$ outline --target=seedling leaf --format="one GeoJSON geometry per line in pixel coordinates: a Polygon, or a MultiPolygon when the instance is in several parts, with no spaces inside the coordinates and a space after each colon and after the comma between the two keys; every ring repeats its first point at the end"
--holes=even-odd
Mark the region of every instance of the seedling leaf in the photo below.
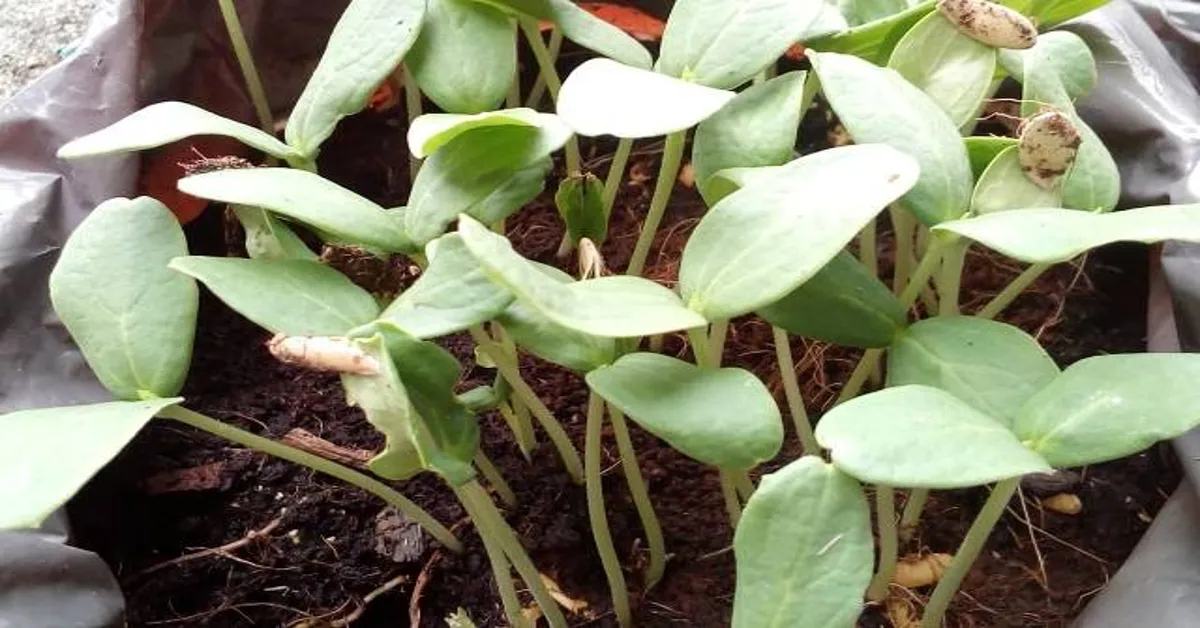
{"type": "Polygon", "coordinates": [[[415,440],[413,422],[418,420],[410,398],[387,352],[381,334],[375,333],[369,337],[355,342],[381,366],[381,373],[373,375],[342,374],[341,378],[348,404],[361,409],[372,426],[385,436],[384,449],[369,461],[368,466],[373,473],[388,480],[403,480],[411,477],[425,468],[415,440]]]}
{"type": "Polygon", "coordinates": [[[935,11],[921,19],[897,44],[887,65],[924,92],[948,115],[956,127],[962,128],[973,120],[989,93],[996,69],[996,50],[962,33],[941,14],[935,11]]]}
{"type": "Polygon", "coordinates": [[[981,175],[973,193],[971,205],[972,213],[980,215],[1033,207],[1057,207],[1061,205],[1062,192],[1061,186],[1051,189],[1045,189],[1035,184],[1023,171],[1020,163],[1018,146],[1012,146],[1000,152],[981,175]]]}
{"type": "Polygon", "coordinates": [[[598,247],[607,237],[608,217],[603,199],[604,183],[589,172],[563,178],[555,195],[555,202],[558,212],[564,223],[571,242],[577,243],[584,238],[589,238],[598,247]]]}
{"type": "MultiPolygon", "coordinates": [[[[1090,92],[1096,85],[1098,78],[1096,62],[1092,52],[1082,38],[1069,31],[1056,31],[1041,34],[1035,47],[1046,53],[1044,59],[1046,65],[1040,71],[1053,70],[1071,100],[1076,100],[1090,92]]],[[[1025,60],[1032,52],[1028,50],[1000,50],[998,54],[999,61],[1004,70],[1017,79],[1023,81],[1025,74],[1025,60]]]]}
{"type": "Polygon", "coordinates": [[[563,126],[555,116],[541,113],[529,108],[510,109],[473,114],[437,113],[427,114],[417,117],[410,126],[407,136],[408,147],[416,158],[425,158],[463,134],[475,129],[493,126],[508,126],[531,127],[545,126],[550,129],[563,126]]]}
{"type": "Polygon", "coordinates": [[[858,26],[879,20],[883,20],[903,12],[909,8],[908,0],[837,0],[836,4],[850,26],[858,26]]]}
{"type": "Polygon", "coordinates": [[[283,260],[290,259],[317,260],[317,256],[296,234],[290,227],[272,213],[258,208],[231,204],[231,209],[241,224],[245,233],[245,247],[250,258],[262,260],[283,260]]]}
{"type": "Polygon", "coordinates": [[[871,62],[881,64],[886,62],[898,41],[914,24],[935,9],[936,0],[924,0],[901,12],[863,24],[854,26],[848,30],[816,37],[807,42],[809,48],[816,51],[850,54],[871,62]]]}
{"type": "Polygon", "coordinates": [[[493,109],[503,101],[515,76],[517,67],[516,26],[505,13],[491,6],[468,0],[426,0],[427,8],[420,34],[407,57],[405,66],[412,74],[421,91],[444,111],[466,114],[479,113],[493,109]]]}
{"type": "Polygon", "coordinates": [[[583,47],[628,66],[649,69],[651,65],[650,53],[638,42],[619,28],[593,15],[569,0],[475,0],[513,12],[552,22],[563,32],[565,38],[583,47]]]}
{"type": "Polygon", "coordinates": [[[994,136],[977,136],[964,138],[973,174],[977,178],[981,176],[996,157],[1007,148],[1017,146],[1019,141],[1015,138],[994,136]]]}

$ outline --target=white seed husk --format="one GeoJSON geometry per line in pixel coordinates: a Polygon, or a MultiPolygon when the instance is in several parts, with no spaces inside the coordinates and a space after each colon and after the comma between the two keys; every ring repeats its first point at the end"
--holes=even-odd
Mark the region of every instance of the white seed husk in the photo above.
{"type": "Polygon", "coordinates": [[[380,366],[376,359],[368,354],[350,339],[339,337],[320,337],[288,336],[279,333],[266,343],[270,353],[281,362],[314,370],[363,375],[379,375],[380,366]]]}
{"type": "Polygon", "coordinates": [[[1027,49],[1033,47],[1037,39],[1037,30],[1031,21],[1019,12],[1000,4],[986,0],[939,0],[938,11],[962,33],[982,43],[996,48],[1019,49],[1027,49]]]}
{"type": "Polygon", "coordinates": [[[1080,133],[1068,116],[1056,111],[1049,111],[1034,116],[1025,121],[1021,129],[1018,153],[1022,170],[1031,181],[1043,189],[1052,189],[1058,186],[1075,162],[1082,139],[1080,133]]]}
{"type": "Polygon", "coordinates": [[[600,277],[606,273],[606,269],[603,257],[598,248],[591,239],[585,237],[580,239],[578,253],[579,275],[581,280],[600,277]]]}

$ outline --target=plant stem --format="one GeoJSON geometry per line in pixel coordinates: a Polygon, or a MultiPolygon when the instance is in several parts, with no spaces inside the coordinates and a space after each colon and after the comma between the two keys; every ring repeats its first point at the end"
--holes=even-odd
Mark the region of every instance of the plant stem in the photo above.
{"type": "Polygon", "coordinates": [[[510,359],[494,341],[478,325],[470,328],[470,334],[477,344],[491,359],[499,371],[512,387],[512,394],[529,409],[545,431],[558,451],[569,474],[576,483],[584,483],[583,466],[578,453],[562,426],[528,384],[521,377],[516,361],[510,359]]]}
{"type": "Polygon", "coordinates": [[[518,502],[516,495],[482,448],[477,451],[474,462],[503,503],[509,508],[514,508],[518,502]]]}
{"type": "Polygon", "coordinates": [[[938,282],[938,316],[951,316],[959,314],[959,295],[961,287],[961,277],[967,252],[969,248],[969,241],[960,240],[944,248],[940,280],[938,282]]]}
{"type": "Polygon", "coordinates": [[[231,41],[232,46],[262,130],[271,135],[275,135],[273,118],[267,97],[239,18],[233,0],[218,0],[221,14],[231,41]]]}
{"type": "MultiPolygon", "coordinates": [[[[406,64],[403,68],[403,85],[408,121],[410,127],[415,119],[422,114],[422,105],[421,94],[410,68],[406,64]]],[[[410,180],[414,182],[419,172],[422,161],[409,153],[410,171],[410,180]]]]}
{"type": "Polygon", "coordinates": [[[602,198],[603,202],[604,214],[608,218],[611,214],[620,186],[623,181],[634,140],[629,138],[620,138],[607,174],[602,198]]]}
{"type": "Polygon", "coordinates": [[[929,495],[929,489],[919,488],[910,490],[900,521],[899,537],[906,542],[911,539],[920,519],[929,495]]]}
{"type": "Polygon", "coordinates": [[[511,562],[542,610],[543,615],[552,628],[567,628],[567,621],[545,585],[540,574],[512,529],[503,518],[483,488],[474,480],[454,489],[456,493],[474,522],[481,535],[491,537],[511,562]]]}
{"type": "Polygon", "coordinates": [[[585,448],[585,464],[586,492],[590,525],[596,546],[608,583],[613,602],[614,612],[621,626],[626,627],[633,625],[626,584],[612,539],[606,515],[601,474],[601,445],[604,414],[604,400],[594,392],[590,392],[588,403],[585,448]]]}
{"type": "Polygon", "coordinates": [[[868,349],[864,353],[835,401],[835,406],[856,397],[872,373],[880,363],[884,349],[868,349]]]}
{"type": "Polygon", "coordinates": [[[521,106],[520,87],[520,69],[518,65],[514,72],[508,93],[506,96],[505,107],[509,109],[517,108],[521,106]]]}
{"type": "Polygon", "coordinates": [[[511,566],[503,551],[499,547],[496,541],[489,535],[480,532],[480,537],[482,541],[492,569],[493,575],[502,603],[504,611],[510,625],[514,627],[529,628],[529,623],[522,613],[522,607],[511,571],[511,566]]]}
{"type": "Polygon", "coordinates": [[[820,447],[816,441],[812,427],[804,406],[804,402],[798,382],[787,332],[780,327],[773,327],[773,333],[776,356],[787,402],[797,435],[802,445],[804,455],[819,455],[820,447]]]}
{"type": "Polygon", "coordinates": [[[528,411],[519,400],[512,398],[511,403],[503,402],[498,407],[500,414],[513,433],[519,449],[527,462],[531,462],[531,454],[534,444],[534,434],[528,411]]]}
{"type": "Polygon", "coordinates": [[[914,251],[915,222],[912,216],[904,209],[893,203],[889,208],[890,215],[894,233],[895,247],[895,254],[894,271],[892,285],[894,293],[899,295],[907,284],[916,261],[914,251]]]}
{"type": "Polygon", "coordinates": [[[179,406],[171,406],[159,412],[158,417],[177,421],[232,442],[311,469],[346,482],[379,497],[425,529],[441,544],[455,552],[461,552],[463,548],[459,540],[427,512],[390,487],[375,479],[327,459],[255,434],[179,406]]]}
{"type": "Polygon", "coordinates": [[[735,488],[742,502],[747,502],[755,492],[755,486],[746,471],[731,472],[735,488]]]}
{"type": "Polygon", "coordinates": [[[642,274],[650,249],[667,206],[681,165],[686,139],[686,131],[680,131],[667,136],[662,159],[650,207],[644,224],[638,239],[627,270],[627,274],[637,276],[642,274]]]}
{"type": "Polygon", "coordinates": [[[880,550],[879,565],[876,574],[867,591],[867,598],[874,602],[882,602],[887,596],[890,582],[896,570],[898,554],[898,546],[895,516],[895,496],[893,487],[876,485],[876,513],[880,550]]]}
{"type": "Polygon", "coordinates": [[[615,406],[608,404],[608,410],[626,481],[646,535],[649,552],[649,563],[646,574],[646,589],[652,588],[660,581],[664,573],[667,558],[663,533],[639,466],[637,457],[623,412],[615,406]]]}
{"type": "MultiPolygon", "coordinates": [[[[546,88],[546,79],[540,72],[532,86],[525,106],[530,108],[537,109],[540,104],[546,88]]],[[[549,43],[548,52],[551,59],[557,61],[563,41],[563,32],[557,27],[552,31],[549,43]]]]}
{"type": "Polygon", "coordinates": [[[991,320],[1010,304],[1026,289],[1052,266],[1048,264],[1034,264],[1027,268],[979,311],[975,316],[991,320]]]}
{"type": "Polygon", "coordinates": [[[692,348],[694,356],[694,360],[697,365],[703,367],[713,367],[712,356],[710,352],[710,340],[705,328],[701,327],[693,328],[687,330],[688,338],[692,348]]]}
{"type": "Polygon", "coordinates": [[[711,327],[709,347],[709,357],[713,362],[713,366],[719,366],[723,361],[723,354],[729,326],[729,320],[720,320],[712,323],[711,327]]]}
{"type": "Polygon", "coordinates": [[[731,529],[736,530],[741,514],[741,507],[731,473],[723,469],[719,469],[719,476],[722,494],[727,512],[730,522],[731,529]]]}
{"type": "Polygon", "coordinates": [[[942,620],[950,602],[985,544],[991,532],[1021,482],[1019,477],[1002,481],[996,484],[990,496],[972,525],[950,564],[947,568],[926,605],[921,625],[922,628],[941,628],[942,620]]]}
{"type": "Polygon", "coordinates": [[[859,255],[861,263],[866,266],[873,276],[878,276],[877,233],[877,220],[872,219],[859,234],[859,255]]]}
{"type": "MultiPolygon", "coordinates": [[[[539,67],[540,74],[544,79],[552,98],[557,102],[559,92],[561,88],[561,81],[555,67],[555,62],[541,36],[537,19],[528,17],[520,17],[519,23],[539,67]]],[[[580,152],[577,138],[573,134],[565,145],[567,176],[574,176],[582,173],[580,152]]]]}

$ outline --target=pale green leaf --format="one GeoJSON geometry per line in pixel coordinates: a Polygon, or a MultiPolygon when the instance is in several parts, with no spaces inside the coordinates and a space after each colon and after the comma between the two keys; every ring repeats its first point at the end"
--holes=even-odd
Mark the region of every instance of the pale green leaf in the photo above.
{"type": "Polygon", "coordinates": [[[1030,49],[1004,49],[999,51],[999,61],[1005,71],[1018,80],[1024,80],[1025,60],[1029,55],[1045,53],[1045,61],[1048,65],[1040,71],[1044,71],[1051,67],[1071,100],[1076,100],[1090,92],[1096,85],[1098,78],[1096,62],[1090,49],[1081,37],[1069,31],[1055,31],[1039,35],[1036,45],[1037,53],[1030,49]]]}
{"type": "Polygon", "coordinates": [[[730,89],[741,85],[775,61],[792,45],[812,33],[812,26],[826,9],[823,0],[677,0],[673,6],[663,35],[660,56],[654,69],[667,75],[716,88],[730,89]]]}
{"type": "Polygon", "coordinates": [[[851,255],[843,251],[802,285],[778,301],[758,310],[758,314],[772,324],[793,334],[836,344],[866,348],[888,347],[907,324],[907,311],[888,287],[851,255]]]}
{"type": "Polygon", "coordinates": [[[948,115],[956,127],[962,127],[974,120],[985,98],[989,97],[996,68],[996,50],[962,33],[938,11],[926,16],[909,30],[897,44],[887,65],[924,92],[948,115]]]}
{"type": "Polygon", "coordinates": [[[1028,263],[1051,264],[1070,260],[1091,249],[1116,242],[1138,242],[1150,244],[1168,240],[1200,241],[1200,204],[1147,207],[1102,214],[1065,209],[1037,208],[1008,211],[944,223],[934,229],[940,235],[955,234],[969,238],[1014,259],[1028,263]]]}
{"type": "Polygon", "coordinates": [[[843,124],[858,144],[883,143],[910,155],[920,164],[920,178],[901,201],[923,224],[930,226],[959,217],[967,210],[973,183],[969,160],[957,126],[935,102],[893,70],[882,68],[852,56],[828,53],[817,54],[809,52],[809,56],[827,99],[843,124]]]}
{"type": "Polygon", "coordinates": [[[1053,189],[1046,189],[1035,184],[1023,170],[1020,162],[1019,147],[1013,146],[999,153],[979,178],[972,196],[971,209],[973,214],[980,215],[998,212],[1035,207],[1057,207],[1061,205],[1062,190],[1060,186],[1053,189]]]}
{"type": "Polygon", "coordinates": [[[915,23],[934,10],[937,0],[926,0],[910,7],[904,11],[836,33],[814,37],[805,43],[810,49],[823,52],[832,52],[850,54],[881,65],[886,62],[898,41],[915,23]]]}
{"type": "Polygon", "coordinates": [[[198,305],[198,288],[192,280],[168,269],[170,260],[188,253],[185,235],[171,212],[154,198],[140,197],[132,200],[122,198],[110,199],[93,210],[70,236],[49,279],[50,298],[55,310],[101,383],[119,400],[141,400],[147,393],[164,398],[177,394],[182,386],[190,364],[198,305]]]}
{"type": "Polygon", "coordinates": [[[879,20],[883,20],[904,12],[909,8],[909,3],[905,0],[836,0],[836,4],[850,26],[858,26],[879,20]]]}
{"type": "Polygon", "coordinates": [[[1015,420],[1014,430],[1027,446],[1039,453],[1055,467],[1060,468],[1097,464],[1136,453],[1159,441],[1173,438],[1200,424],[1200,398],[1194,389],[1200,378],[1200,354],[1130,354],[1093,357],[1075,363],[1025,404],[1015,420]]]}
{"type": "Polygon", "coordinates": [[[1030,17],[1036,19],[1040,28],[1048,29],[1097,9],[1107,4],[1111,0],[997,0],[1002,4],[1018,9],[1030,17]]]}
{"type": "Polygon", "coordinates": [[[420,34],[406,58],[405,67],[410,70],[421,92],[444,111],[465,114],[480,113],[494,108],[503,102],[516,74],[517,64],[516,27],[505,13],[491,6],[468,0],[426,0],[427,7],[420,34]]]}
{"type": "Polygon", "coordinates": [[[1056,378],[1060,370],[1035,339],[1014,326],[981,318],[962,316],[939,316],[917,322],[899,336],[888,352],[888,386],[897,386],[917,384],[942,389],[987,415],[1009,425],[1028,399],[1056,378]]]}
{"type": "Polygon", "coordinates": [[[764,166],[760,167],[739,167],[729,168],[716,172],[709,178],[706,202],[710,207],[714,206],[726,197],[741,188],[755,183],[768,181],[786,168],[786,166],[764,166]]]}
{"type": "Polygon", "coordinates": [[[405,480],[424,470],[424,464],[414,434],[414,422],[419,419],[407,392],[386,349],[381,334],[375,333],[370,338],[358,340],[357,344],[381,366],[381,373],[374,375],[342,374],[341,381],[345,390],[347,403],[362,410],[368,422],[385,437],[384,448],[369,461],[368,467],[375,474],[388,480],[405,480]]]}
{"type": "Polygon", "coordinates": [[[897,150],[881,145],[856,145],[820,151],[791,162],[772,177],[726,197],[705,215],[688,241],[681,261],[680,289],[688,306],[709,320],[726,320],[778,301],[824,267],[879,212],[913,186],[919,172],[915,161],[897,150]]]}
{"type": "Polygon", "coordinates": [[[661,136],[690,128],[717,112],[735,97],[735,93],[688,82],[658,73],[627,66],[605,59],[592,59],[577,67],[566,79],[559,94],[557,112],[576,133],[586,136],[611,135],[622,138],[640,138],[661,136]]]}
{"type": "Polygon", "coordinates": [[[733,628],[829,628],[853,626],[862,610],[862,599],[872,575],[874,549],[869,506],[858,482],[816,456],[805,456],[762,478],[761,483],[747,503],[734,538],[737,580],[732,623],[733,628]]]}
{"type": "Polygon", "coordinates": [[[980,177],[996,157],[1007,148],[1018,146],[1019,140],[1016,138],[996,136],[976,136],[964,138],[973,174],[976,178],[980,177]]]}
{"type": "Polygon", "coordinates": [[[1047,462],[1024,446],[1002,422],[984,414],[945,391],[927,386],[911,385],[889,388],[850,400],[828,411],[815,428],[818,442],[830,452],[834,465],[864,482],[896,487],[943,489],[966,488],[1032,473],[1051,471],[1047,462]]]}
{"type": "Polygon", "coordinates": [[[607,236],[609,215],[603,200],[605,183],[591,173],[584,173],[563,178],[554,197],[557,210],[564,223],[571,242],[578,244],[582,238],[588,238],[597,246],[602,245],[607,236]]]}
{"type": "Polygon", "coordinates": [[[706,322],[701,316],[687,309],[672,291],[651,281],[637,277],[623,276],[606,277],[564,285],[540,271],[538,267],[515,252],[507,239],[492,232],[470,217],[460,216],[458,231],[467,247],[480,263],[488,277],[510,290],[518,300],[558,324],[592,335],[608,337],[637,337],[703,326],[706,322]]]}
{"type": "Polygon", "coordinates": [[[791,72],[745,90],[697,127],[692,148],[692,161],[697,188],[711,207],[720,199],[710,191],[710,178],[718,172],[730,168],[776,166],[786,163],[793,155],[800,120],[811,102],[813,93],[806,89],[805,72],[791,72]]]}
{"type": "Polygon", "coordinates": [[[201,282],[228,306],[258,325],[274,333],[292,336],[339,336],[374,319],[380,310],[371,294],[356,285],[339,272],[319,262],[307,260],[253,260],[230,258],[191,256],[171,260],[170,267],[201,282]]]}
{"type": "Polygon", "coordinates": [[[649,353],[635,353],[624,356],[611,365],[594,370],[585,377],[590,388],[626,413],[643,428],[662,439],[684,454],[701,462],[726,469],[750,469],[774,457],[782,446],[783,430],[779,409],[766,386],[750,372],[736,368],[706,369],[665,355],[649,353]]]}
{"type": "Polygon", "coordinates": [[[205,135],[219,135],[233,138],[253,148],[282,159],[291,159],[298,156],[295,150],[264,131],[217,115],[195,106],[181,102],[168,101],[150,105],[105,128],[76,139],[62,146],[57,153],[58,158],[68,159],[136,151],[162,146],[190,136],[205,135]]]}
{"type": "Polygon", "coordinates": [[[254,168],[215,171],[183,178],[178,183],[179,189],[190,195],[222,202],[259,207],[300,222],[345,242],[389,252],[412,252],[419,250],[405,232],[403,226],[404,211],[387,210],[349,190],[309,172],[284,168],[254,168]]]}
{"type": "Polygon", "coordinates": [[[530,108],[516,108],[473,114],[443,113],[424,114],[416,118],[409,127],[407,138],[409,149],[415,157],[425,158],[458,137],[474,129],[493,126],[509,126],[532,127],[545,126],[549,128],[561,127],[555,116],[540,113],[530,108]]]}
{"type": "Polygon", "coordinates": [[[335,26],[318,64],[290,114],[285,131],[286,142],[308,160],[315,159],[321,145],[333,132],[336,125],[343,117],[357,113],[363,109],[374,91],[396,68],[418,36],[426,7],[426,0],[352,0],[335,26]]]}
{"type": "Polygon", "coordinates": [[[287,224],[269,212],[259,208],[232,204],[230,208],[240,223],[245,233],[245,247],[250,259],[272,260],[301,259],[315,261],[318,257],[287,224]]]}
{"type": "Polygon", "coordinates": [[[593,15],[570,0],[475,0],[502,8],[512,12],[552,22],[562,31],[566,39],[592,51],[626,65],[646,69],[651,67],[650,53],[638,42],[619,28],[593,15]]]}
{"type": "Polygon", "coordinates": [[[18,411],[0,416],[0,475],[5,479],[0,484],[0,530],[34,529],[78,492],[92,476],[117,455],[155,414],[167,407],[182,402],[180,398],[139,401],[124,401],[75,406],[18,411]]]}
{"type": "Polygon", "coordinates": [[[616,341],[612,338],[591,335],[556,324],[535,310],[520,303],[515,303],[495,318],[517,345],[542,359],[575,371],[585,373],[613,362],[616,357],[616,341]]]}

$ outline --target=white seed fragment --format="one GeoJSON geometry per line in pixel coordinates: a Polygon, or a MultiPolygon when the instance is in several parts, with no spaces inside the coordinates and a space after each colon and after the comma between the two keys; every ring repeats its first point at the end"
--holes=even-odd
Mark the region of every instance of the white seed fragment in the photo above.
{"type": "Polygon", "coordinates": [[[580,239],[578,254],[579,275],[581,280],[600,277],[607,273],[603,257],[598,248],[591,239],[585,237],[580,239]]]}
{"type": "Polygon", "coordinates": [[[1025,121],[1021,129],[1018,152],[1021,168],[1030,180],[1043,189],[1052,189],[1058,185],[1074,163],[1082,141],[1080,133],[1069,117],[1057,111],[1050,111],[1033,116],[1025,121]]]}
{"type": "Polygon", "coordinates": [[[938,10],[946,18],[962,33],[982,43],[996,48],[1025,49],[1033,47],[1037,39],[1037,31],[1031,21],[1020,13],[1006,6],[987,0],[939,0],[938,10]]]}
{"type": "Polygon", "coordinates": [[[1062,493],[1041,500],[1042,507],[1048,510],[1067,515],[1076,515],[1080,513],[1083,507],[1081,499],[1077,495],[1068,493],[1062,493]]]}
{"type": "Polygon", "coordinates": [[[349,339],[340,337],[307,337],[278,334],[268,342],[268,349],[274,357],[282,362],[315,370],[364,375],[379,375],[380,366],[374,357],[367,354],[357,345],[349,339]]]}

